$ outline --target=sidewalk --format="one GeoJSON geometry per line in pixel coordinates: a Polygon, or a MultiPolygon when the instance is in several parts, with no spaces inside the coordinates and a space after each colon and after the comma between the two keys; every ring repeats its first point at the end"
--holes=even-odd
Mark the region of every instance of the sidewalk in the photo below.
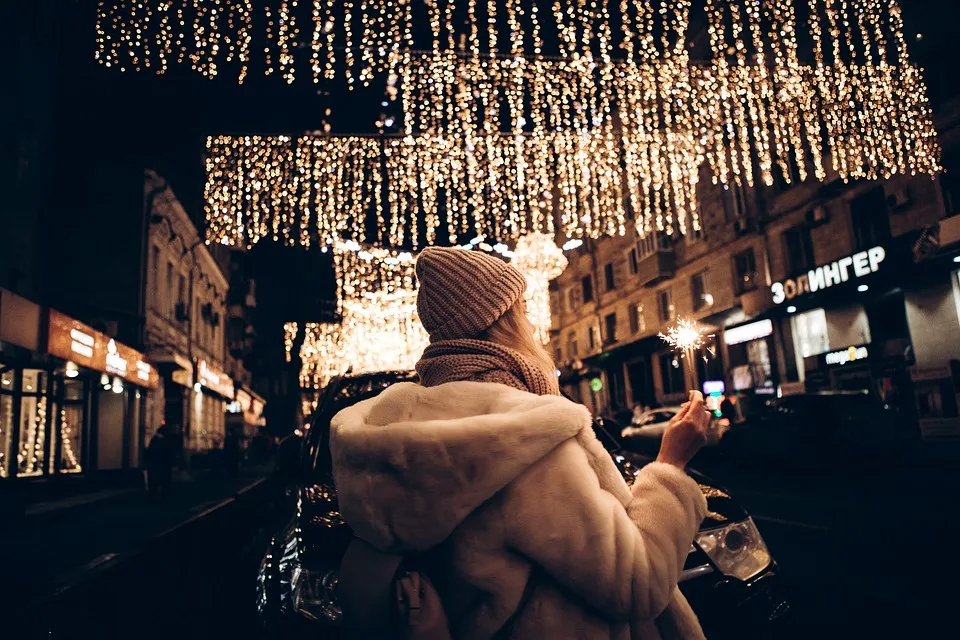
{"type": "Polygon", "coordinates": [[[20,602],[29,602],[52,591],[63,584],[119,555],[135,551],[149,541],[208,510],[267,477],[272,468],[272,463],[260,466],[246,465],[234,479],[203,472],[176,475],[169,498],[158,504],[149,504],[145,491],[115,490],[33,507],[34,517],[28,517],[15,528],[0,526],[0,577],[20,602]]]}

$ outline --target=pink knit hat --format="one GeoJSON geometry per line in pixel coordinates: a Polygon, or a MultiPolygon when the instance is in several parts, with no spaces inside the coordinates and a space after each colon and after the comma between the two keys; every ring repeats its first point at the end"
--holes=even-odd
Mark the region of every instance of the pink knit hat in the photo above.
{"type": "Polygon", "coordinates": [[[513,267],[497,258],[478,251],[455,248],[430,247],[421,252],[416,263],[416,274],[419,284],[417,306],[420,319],[432,342],[444,340],[475,338],[487,329],[522,297],[526,287],[524,276],[513,267]]]}

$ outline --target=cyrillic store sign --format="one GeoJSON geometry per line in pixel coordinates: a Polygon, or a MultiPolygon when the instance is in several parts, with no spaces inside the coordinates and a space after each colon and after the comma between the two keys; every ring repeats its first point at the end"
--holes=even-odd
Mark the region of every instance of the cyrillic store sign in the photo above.
{"type": "Polygon", "coordinates": [[[807,293],[813,293],[850,280],[867,276],[878,271],[886,256],[886,252],[883,247],[877,246],[819,267],[795,278],[774,283],[771,287],[774,303],[779,304],[807,293]]]}

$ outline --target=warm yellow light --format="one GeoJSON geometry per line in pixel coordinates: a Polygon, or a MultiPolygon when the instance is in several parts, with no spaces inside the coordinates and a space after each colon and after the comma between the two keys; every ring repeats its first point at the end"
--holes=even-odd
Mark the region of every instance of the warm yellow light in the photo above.
{"type": "Polygon", "coordinates": [[[709,329],[687,318],[678,318],[674,324],[667,328],[666,333],[658,333],[659,337],[683,357],[693,357],[698,351],[705,350],[702,358],[707,359],[707,354],[714,355],[714,348],[708,345],[713,336],[709,329]]]}
{"type": "Polygon", "coordinates": [[[539,233],[533,233],[521,237],[517,242],[511,262],[526,278],[527,286],[525,294],[528,317],[536,330],[537,337],[544,345],[550,342],[551,317],[549,291],[549,282],[560,275],[567,266],[567,260],[562,251],[556,244],[551,236],[539,233]]]}

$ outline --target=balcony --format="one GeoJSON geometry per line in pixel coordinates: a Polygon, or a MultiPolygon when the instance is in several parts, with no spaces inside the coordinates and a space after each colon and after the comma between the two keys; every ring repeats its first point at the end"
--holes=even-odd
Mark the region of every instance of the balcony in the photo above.
{"type": "Polygon", "coordinates": [[[671,248],[667,249],[661,249],[640,259],[638,263],[637,279],[642,286],[651,287],[663,281],[674,277],[676,268],[676,257],[674,249],[671,248]]]}

